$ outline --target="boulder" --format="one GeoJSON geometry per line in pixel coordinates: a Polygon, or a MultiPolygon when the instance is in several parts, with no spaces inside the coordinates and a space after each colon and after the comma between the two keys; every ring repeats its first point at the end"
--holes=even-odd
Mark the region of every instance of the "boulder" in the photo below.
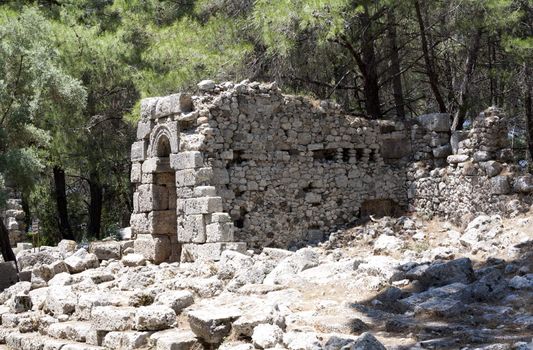
{"type": "Polygon", "coordinates": [[[203,309],[192,311],[188,313],[188,319],[191,330],[199,337],[203,339],[206,342],[212,344],[218,344],[231,332],[231,325],[241,314],[240,310],[233,308],[210,308],[206,309],[203,309]]]}
{"type": "Polygon", "coordinates": [[[99,266],[99,262],[97,256],[88,252],[85,249],[81,248],[72,255],[65,259],[65,262],[68,268],[69,272],[73,274],[81,272],[91,268],[95,268],[99,266]]]}
{"type": "Polygon", "coordinates": [[[465,162],[470,159],[468,155],[461,154],[457,154],[455,155],[451,155],[446,158],[448,159],[446,159],[449,164],[456,164],[465,162]]]}
{"type": "Polygon", "coordinates": [[[533,191],[533,175],[529,174],[523,176],[517,177],[514,181],[513,189],[517,192],[524,193],[532,193],[533,191]]]}
{"type": "Polygon", "coordinates": [[[169,307],[162,305],[152,305],[138,308],[135,315],[135,325],[137,330],[144,330],[149,331],[162,330],[167,329],[173,326],[176,321],[176,314],[174,310],[169,307]]]}
{"type": "Polygon", "coordinates": [[[520,289],[533,290],[533,274],[526,274],[528,275],[520,276],[514,276],[509,282],[509,286],[514,289],[520,289]]]}
{"type": "Polygon", "coordinates": [[[283,335],[283,342],[288,350],[318,350],[323,349],[316,333],[312,332],[301,332],[291,331],[283,335]]]}
{"type": "Polygon", "coordinates": [[[263,283],[271,285],[276,284],[282,284],[287,282],[295,275],[300,272],[318,265],[318,254],[313,249],[307,248],[299,250],[293,255],[287,257],[280,262],[265,278],[263,283]]]}
{"type": "Polygon", "coordinates": [[[509,177],[505,175],[497,175],[499,176],[492,177],[490,180],[490,189],[492,194],[502,195],[511,193],[511,188],[509,180],[509,177]]]}
{"type": "Polygon", "coordinates": [[[283,333],[280,327],[276,325],[266,324],[259,324],[254,328],[252,336],[252,340],[255,346],[264,349],[272,348],[282,341],[283,333]]]}
{"type": "Polygon", "coordinates": [[[102,346],[109,349],[119,349],[126,350],[142,348],[145,344],[146,345],[151,334],[150,332],[127,331],[125,332],[110,332],[106,334],[102,342],[102,346]]]}
{"type": "Polygon", "coordinates": [[[374,253],[387,252],[397,252],[404,246],[404,242],[399,238],[389,235],[385,234],[381,234],[374,242],[374,253]]]}
{"type": "Polygon", "coordinates": [[[496,161],[488,161],[486,162],[480,163],[480,164],[484,170],[488,177],[492,177],[496,176],[500,174],[502,170],[502,164],[496,161]]]}
{"type": "Polygon", "coordinates": [[[197,85],[198,89],[202,91],[211,91],[215,89],[215,82],[212,80],[201,80],[197,85]]]}
{"type": "Polygon", "coordinates": [[[71,240],[62,240],[58,243],[57,247],[59,251],[64,257],[65,258],[71,255],[76,252],[77,248],[77,244],[75,241],[71,240]]]}
{"type": "Polygon", "coordinates": [[[462,258],[446,262],[437,262],[430,265],[424,270],[419,279],[420,282],[427,287],[432,286],[442,286],[458,282],[463,283],[471,283],[474,279],[474,273],[470,259],[466,258],[462,258]]]}
{"type": "Polygon", "coordinates": [[[503,272],[499,269],[493,267],[489,267],[482,277],[477,281],[470,286],[470,290],[472,298],[477,301],[482,301],[482,302],[498,300],[504,297],[508,286],[508,283],[504,276],[503,272]]]}
{"type": "Polygon", "coordinates": [[[49,248],[44,249],[34,252],[31,250],[23,250],[17,254],[17,258],[18,266],[20,271],[31,270],[37,266],[50,264],[58,260],[63,260],[63,255],[59,251],[53,250],[49,248]]]}

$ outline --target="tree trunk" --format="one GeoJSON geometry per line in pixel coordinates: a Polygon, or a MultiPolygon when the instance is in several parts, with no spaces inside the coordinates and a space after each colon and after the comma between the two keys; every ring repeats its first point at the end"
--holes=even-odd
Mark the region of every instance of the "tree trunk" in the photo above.
{"type": "Polygon", "coordinates": [[[102,208],[103,202],[103,189],[99,181],[98,177],[96,173],[91,173],[89,178],[90,196],[89,217],[88,232],[90,236],[100,239],[101,219],[102,208]]]}
{"type": "Polygon", "coordinates": [[[472,42],[469,49],[465,63],[465,71],[460,89],[458,103],[458,109],[454,117],[451,129],[453,131],[462,129],[468,107],[468,97],[470,82],[473,75],[480,47],[481,38],[482,32],[479,28],[472,39],[472,42]]]}
{"type": "Polygon", "coordinates": [[[59,228],[62,239],[75,240],[69,221],[68,212],[67,199],[66,195],[65,174],[63,169],[58,166],[54,166],[53,170],[55,189],[55,196],[57,209],[59,220],[59,228]]]}
{"type": "Polygon", "coordinates": [[[364,80],[363,85],[365,100],[365,104],[367,112],[371,118],[376,119],[382,117],[379,93],[379,78],[377,72],[377,65],[375,53],[374,42],[375,39],[372,32],[372,23],[366,5],[361,16],[362,27],[366,29],[362,31],[361,40],[361,59],[359,65],[364,80]]]}
{"type": "Polygon", "coordinates": [[[3,220],[0,219],[0,248],[2,255],[3,258],[5,262],[9,261],[13,261],[16,265],[17,264],[16,259],[16,257],[11,247],[9,240],[9,233],[3,221],[3,220]]]}
{"type": "Polygon", "coordinates": [[[389,38],[389,47],[390,63],[392,78],[393,95],[397,117],[403,121],[405,118],[405,112],[401,74],[401,67],[398,47],[397,42],[397,37],[395,16],[393,8],[390,8],[387,15],[389,38]]]}
{"type": "Polygon", "coordinates": [[[417,19],[420,31],[421,41],[426,73],[428,77],[431,89],[439,107],[441,113],[446,113],[446,105],[443,99],[438,86],[438,76],[433,63],[432,58],[430,55],[429,48],[426,35],[426,30],[424,22],[422,16],[418,0],[415,0],[414,3],[417,19]]]}

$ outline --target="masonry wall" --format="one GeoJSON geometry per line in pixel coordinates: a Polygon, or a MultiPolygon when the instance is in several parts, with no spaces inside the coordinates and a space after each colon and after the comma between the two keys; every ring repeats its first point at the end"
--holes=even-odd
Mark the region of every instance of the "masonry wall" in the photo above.
{"type": "Polygon", "coordinates": [[[142,100],[136,143],[132,145],[132,181],[136,187],[131,227],[136,239],[135,250],[155,262],[180,260],[217,259],[224,249],[243,250],[268,246],[285,248],[319,241],[329,233],[369,214],[396,214],[407,209],[429,216],[438,215],[457,220],[479,212],[493,213],[511,207],[516,211],[529,208],[533,183],[531,175],[521,174],[512,164],[506,137],[505,119],[490,111],[477,118],[470,132],[450,133],[451,115],[438,113],[421,116],[407,123],[359,118],[344,112],[334,103],[281,94],[276,85],[244,82],[239,84],[203,82],[199,85],[201,93],[198,97],[179,94],[142,100]]]}
{"type": "Polygon", "coordinates": [[[8,189],[9,196],[5,210],[0,211],[0,220],[3,220],[9,234],[9,239],[11,246],[15,246],[18,242],[22,242],[26,236],[25,232],[26,230],[25,217],[25,213],[22,206],[22,200],[20,199],[20,195],[16,193],[13,189],[8,189]]]}

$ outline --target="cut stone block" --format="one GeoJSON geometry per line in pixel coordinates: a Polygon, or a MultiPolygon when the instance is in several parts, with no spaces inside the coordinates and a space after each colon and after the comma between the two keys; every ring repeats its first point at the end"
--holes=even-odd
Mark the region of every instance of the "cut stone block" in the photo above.
{"type": "Polygon", "coordinates": [[[130,223],[131,229],[133,234],[141,234],[150,233],[151,225],[150,227],[150,222],[148,219],[148,215],[145,213],[135,213],[131,215],[130,219],[130,223]]]}
{"type": "Polygon", "coordinates": [[[125,332],[110,332],[106,334],[101,345],[109,349],[120,349],[127,350],[138,349],[143,347],[147,344],[149,336],[153,333],[149,332],[127,331],[125,332]]]}
{"type": "Polygon", "coordinates": [[[212,177],[213,173],[212,169],[208,167],[196,169],[190,169],[180,170],[176,171],[176,187],[180,187],[193,186],[200,185],[204,183],[209,182],[212,177]]]}
{"type": "Polygon", "coordinates": [[[208,309],[197,310],[189,312],[188,319],[191,329],[195,334],[206,342],[212,344],[218,344],[231,332],[231,323],[241,316],[241,313],[239,309],[231,308],[210,308],[208,309]]]}
{"type": "Polygon", "coordinates": [[[204,197],[202,198],[193,198],[185,200],[184,207],[185,214],[207,214],[216,212],[220,212],[223,210],[222,201],[222,197],[204,197]]]}
{"type": "Polygon", "coordinates": [[[99,306],[92,308],[91,314],[91,318],[93,325],[96,330],[109,331],[123,331],[131,329],[136,311],[136,308],[132,307],[99,306]]]}
{"type": "Polygon", "coordinates": [[[232,222],[231,217],[229,214],[225,213],[212,213],[211,216],[211,222],[214,223],[227,223],[232,222]]]}
{"type": "Polygon", "coordinates": [[[206,239],[204,216],[203,214],[192,214],[183,216],[182,224],[178,228],[178,242],[184,242],[205,243],[206,239]]]}
{"type": "Polygon", "coordinates": [[[147,159],[142,163],[142,170],[143,174],[154,173],[169,173],[175,171],[170,168],[170,164],[168,158],[164,157],[151,157],[147,159]]]}
{"type": "Polygon", "coordinates": [[[184,309],[194,303],[194,299],[192,293],[188,291],[182,290],[177,291],[167,291],[157,295],[154,304],[159,305],[165,305],[171,308],[178,314],[184,309]]]}
{"type": "Polygon", "coordinates": [[[162,211],[153,211],[148,213],[148,217],[150,228],[150,232],[153,234],[176,234],[176,212],[173,210],[166,210],[162,211]]]}
{"type": "Polygon", "coordinates": [[[193,191],[194,197],[215,197],[216,195],[216,188],[213,186],[197,186],[199,187],[195,187],[193,191]]]}
{"type": "Polygon", "coordinates": [[[141,100],[140,108],[141,112],[141,118],[145,119],[148,118],[148,119],[152,118],[152,120],[155,114],[156,106],[159,99],[159,97],[152,97],[150,98],[146,98],[141,100]]]}
{"type": "Polygon", "coordinates": [[[99,260],[108,260],[112,259],[121,260],[121,246],[120,242],[112,241],[100,241],[98,242],[91,242],[89,248],[89,252],[95,254],[99,260]]]}
{"type": "Polygon", "coordinates": [[[193,102],[191,96],[185,94],[179,93],[159,98],[155,107],[155,112],[151,114],[151,118],[154,119],[177,114],[183,113],[187,113],[193,110],[193,102]]]}
{"type": "Polygon", "coordinates": [[[234,240],[233,229],[233,223],[229,223],[212,223],[206,226],[206,242],[230,242],[234,240]]]}
{"type": "Polygon", "coordinates": [[[130,177],[131,182],[134,183],[140,183],[142,179],[141,163],[135,162],[136,163],[132,163],[130,177]]]}
{"type": "Polygon", "coordinates": [[[144,330],[151,331],[162,330],[167,329],[172,327],[176,321],[176,314],[174,310],[167,306],[163,305],[151,305],[149,306],[141,307],[137,309],[135,317],[135,325],[137,330],[144,330]]]}
{"type": "Polygon", "coordinates": [[[170,238],[167,236],[155,236],[148,234],[142,234],[137,237],[134,244],[134,250],[136,254],[140,254],[146,259],[151,261],[157,264],[167,261],[171,253],[171,249],[170,238]]]}
{"type": "Polygon", "coordinates": [[[140,140],[144,140],[149,138],[151,130],[153,126],[153,122],[150,120],[142,120],[138,122],[137,129],[137,139],[140,140]]]}
{"type": "Polygon", "coordinates": [[[150,337],[149,342],[153,349],[155,345],[155,350],[188,350],[193,349],[201,347],[200,346],[199,342],[193,332],[186,330],[172,329],[154,333],[150,337]]]}
{"type": "Polygon", "coordinates": [[[203,166],[203,156],[201,152],[197,151],[187,151],[183,152],[180,152],[176,154],[170,154],[170,166],[174,169],[178,170],[189,169],[194,169],[199,168],[203,166]]]}
{"type": "Polygon", "coordinates": [[[137,141],[132,144],[131,149],[131,161],[134,162],[144,161],[146,159],[147,149],[147,142],[145,141],[137,141]]]}
{"type": "Polygon", "coordinates": [[[169,202],[169,188],[165,186],[161,186],[153,184],[143,184],[138,187],[137,191],[138,197],[138,210],[141,212],[148,212],[154,210],[167,210],[169,202]]]}

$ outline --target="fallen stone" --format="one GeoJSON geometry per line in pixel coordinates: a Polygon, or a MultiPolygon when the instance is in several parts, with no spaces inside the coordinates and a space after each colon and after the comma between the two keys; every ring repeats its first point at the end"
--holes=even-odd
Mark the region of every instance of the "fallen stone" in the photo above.
{"type": "Polygon", "coordinates": [[[143,266],[146,264],[146,260],[143,255],[134,253],[130,254],[128,254],[122,257],[122,260],[121,260],[124,265],[125,266],[132,267],[139,266],[143,266]]]}
{"type": "Polygon", "coordinates": [[[81,248],[72,255],[65,259],[65,262],[68,267],[70,273],[72,274],[81,272],[91,268],[95,268],[99,266],[99,262],[97,256],[93,254],[87,252],[85,249],[81,248]]]}
{"type": "Polygon", "coordinates": [[[109,349],[122,350],[129,350],[138,349],[143,347],[147,344],[148,340],[152,333],[150,332],[124,331],[126,332],[110,332],[106,334],[102,342],[102,346],[109,349]]]}
{"type": "Polygon", "coordinates": [[[194,303],[194,299],[192,293],[188,291],[167,291],[157,295],[155,299],[155,305],[164,305],[169,307],[174,310],[175,313],[178,314],[184,309],[194,303]]]}
{"type": "Polygon", "coordinates": [[[108,260],[113,259],[120,260],[121,256],[121,243],[114,241],[100,241],[96,242],[91,242],[89,248],[89,252],[95,254],[99,260],[108,260]]]}
{"type": "Polygon", "coordinates": [[[78,301],[76,294],[72,292],[72,288],[69,286],[53,286],[48,288],[44,308],[49,311],[55,316],[72,314],[75,310],[76,305],[78,301]]]}
{"type": "Polygon", "coordinates": [[[176,321],[176,314],[173,309],[169,307],[161,305],[152,305],[138,308],[135,315],[135,326],[137,330],[142,330],[151,331],[162,330],[167,329],[173,326],[176,321]]]}
{"type": "Polygon", "coordinates": [[[241,311],[234,308],[211,308],[207,309],[203,309],[192,311],[188,313],[188,319],[191,329],[198,337],[202,338],[205,342],[213,344],[218,344],[231,332],[231,323],[241,316],[241,311]]]}
{"type": "Polygon", "coordinates": [[[471,283],[475,278],[470,259],[466,258],[462,258],[446,262],[439,262],[431,264],[424,270],[419,279],[422,284],[426,286],[442,286],[458,282],[463,283],[471,283]]]}
{"type": "Polygon", "coordinates": [[[98,306],[92,309],[91,314],[92,322],[96,330],[109,331],[122,331],[129,330],[133,327],[136,309],[132,307],[98,306]]]}
{"type": "Polygon", "coordinates": [[[252,336],[252,340],[255,346],[264,349],[272,348],[282,341],[283,336],[283,332],[280,327],[276,325],[266,324],[259,324],[254,328],[252,336]]]}
{"type": "Polygon", "coordinates": [[[156,350],[184,350],[195,349],[199,347],[199,342],[193,332],[186,330],[174,329],[168,330],[154,333],[150,336],[149,343],[156,350]]]}

